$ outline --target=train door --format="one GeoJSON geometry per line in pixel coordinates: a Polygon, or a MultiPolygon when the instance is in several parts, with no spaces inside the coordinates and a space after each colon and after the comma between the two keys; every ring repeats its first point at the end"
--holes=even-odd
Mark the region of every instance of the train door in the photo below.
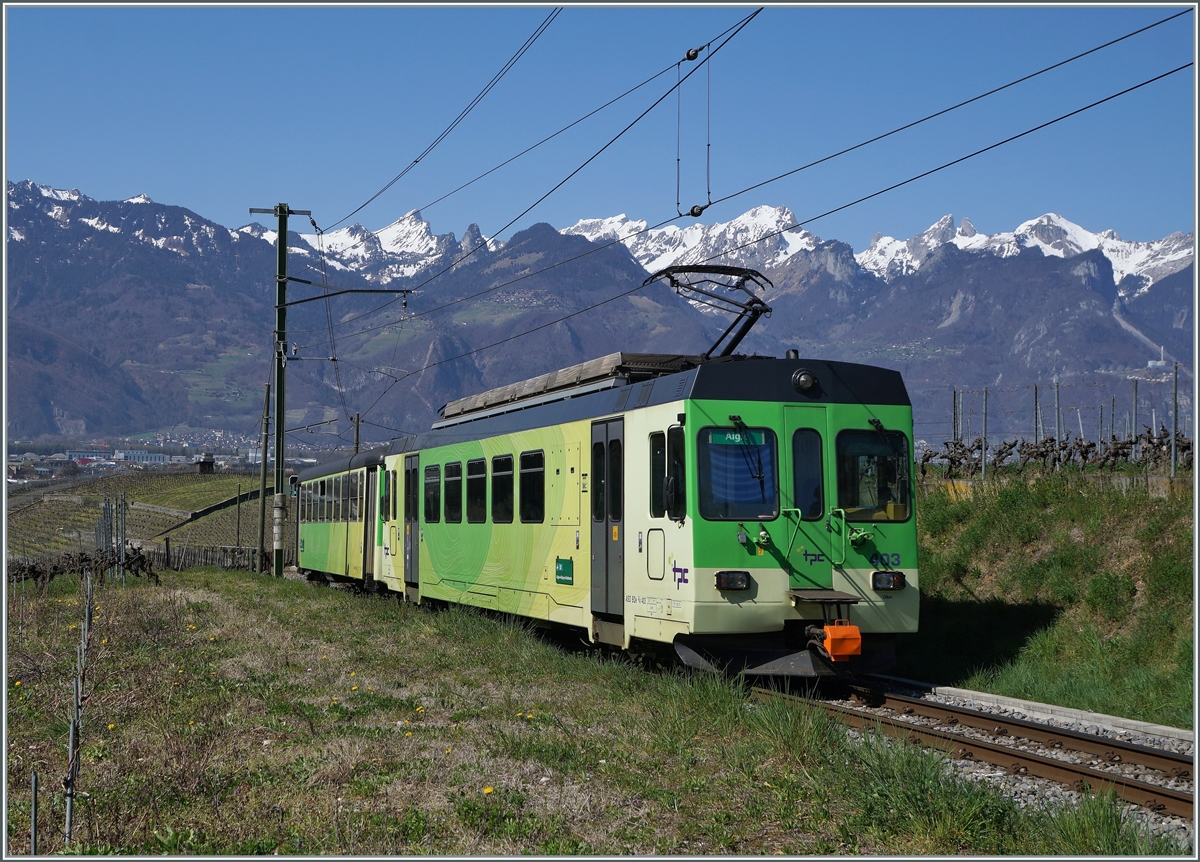
{"type": "Polygon", "coordinates": [[[407,586],[416,587],[419,582],[418,574],[420,529],[418,519],[418,509],[420,489],[419,478],[419,455],[405,455],[403,487],[404,499],[403,527],[404,535],[404,579],[407,586]]]}
{"type": "Polygon", "coordinates": [[[780,442],[781,454],[790,468],[791,480],[785,481],[783,490],[786,528],[791,539],[787,552],[791,589],[830,589],[832,584],[831,535],[826,527],[826,520],[833,505],[832,487],[827,481],[826,459],[831,456],[826,411],[824,406],[784,406],[785,439],[780,442]]]}
{"type": "Polygon", "coordinates": [[[380,527],[376,512],[376,471],[374,467],[368,466],[363,475],[365,485],[363,503],[363,530],[362,569],[364,586],[370,586],[375,578],[375,553],[378,543],[377,538],[380,527]]]}
{"type": "Polygon", "coordinates": [[[591,577],[591,605],[593,613],[624,615],[624,528],[623,521],[624,481],[623,419],[615,419],[592,424],[591,487],[591,528],[592,550],[591,577]]]}

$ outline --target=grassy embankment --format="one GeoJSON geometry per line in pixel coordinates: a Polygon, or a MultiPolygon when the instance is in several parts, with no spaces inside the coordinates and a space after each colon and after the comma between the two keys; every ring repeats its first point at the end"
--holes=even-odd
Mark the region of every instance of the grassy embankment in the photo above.
{"type": "Polygon", "coordinates": [[[918,500],[922,601],[920,634],[900,638],[898,673],[924,680],[1188,728],[1193,727],[1193,499],[1190,484],[1179,483],[1167,499],[1151,499],[1144,488],[1124,494],[1118,489],[1080,481],[1076,475],[990,485],[961,500],[943,490],[923,493],[918,500]]]}
{"type": "MultiPolygon", "coordinates": [[[[1079,811],[1023,813],[989,788],[946,777],[938,757],[907,746],[856,743],[817,713],[749,701],[741,687],[721,677],[658,672],[570,641],[551,642],[516,624],[455,607],[438,612],[382,598],[240,573],[195,570],[166,576],[164,586],[111,584],[98,593],[83,714],[82,757],[72,851],[138,853],[454,854],[565,853],[903,853],[1177,853],[1185,849],[1142,836],[1109,801],[1097,800],[1079,811]]],[[[44,598],[18,586],[8,608],[8,853],[28,852],[30,769],[40,772],[40,851],[63,850],[62,778],[80,612],[79,582],[62,577],[44,598]]]]}

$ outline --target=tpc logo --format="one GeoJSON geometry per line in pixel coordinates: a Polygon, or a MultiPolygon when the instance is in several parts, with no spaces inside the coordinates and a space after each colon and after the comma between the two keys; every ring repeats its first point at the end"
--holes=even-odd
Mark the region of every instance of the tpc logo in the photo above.
{"type": "Polygon", "coordinates": [[[689,583],[689,580],[687,576],[689,569],[680,567],[676,565],[672,569],[674,582],[678,590],[681,583],[689,583]]]}

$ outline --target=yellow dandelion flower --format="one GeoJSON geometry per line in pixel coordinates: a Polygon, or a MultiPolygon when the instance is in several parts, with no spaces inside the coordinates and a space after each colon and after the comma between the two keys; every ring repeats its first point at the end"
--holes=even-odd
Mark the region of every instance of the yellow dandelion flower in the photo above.
{"type": "Polygon", "coordinates": [[[358,690],[358,686],[356,685],[354,687],[353,685],[351,689],[352,691],[356,691],[358,690]]]}
{"type": "Polygon", "coordinates": [[[351,671],[350,674],[351,678],[352,677],[356,675],[356,672],[355,671],[351,671]]]}
{"type": "Polygon", "coordinates": [[[182,674],[185,671],[182,668],[178,670],[178,673],[182,674]]]}
{"type": "Polygon", "coordinates": [[[210,642],[211,642],[215,641],[215,637],[210,637],[210,642]]]}
{"type": "Polygon", "coordinates": [[[413,735],[411,731],[409,731],[405,733],[406,738],[407,737],[411,737],[413,735]]]}
{"type": "Polygon", "coordinates": [[[114,723],[110,723],[107,727],[110,731],[111,730],[115,729],[115,725],[114,723]]]}
{"type": "Polygon", "coordinates": [[[14,684],[15,687],[18,687],[22,685],[22,683],[20,680],[16,680],[14,684]]]}
{"type": "Polygon", "coordinates": [[[449,748],[448,747],[445,751],[445,752],[447,755],[451,753],[451,749],[449,748]]]}
{"type": "Polygon", "coordinates": [[[189,720],[189,726],[190,726],[195,724],[194,720],[189,720]]]}
{"type": "Polygon", "coordinates": [[[104,644],[108,643],[108,638],[103,638],[101,641],[102,644],[104,644]]]}
{"type": "Polygon", "coordinates": [[[419,713],[424,712],[424,707],[422,706],[418,706],[415,711],[419,713]]]}
{"type": "Polygon", "coordinates": [[[490,794],[494,792],[494,791],[493,787],[489,786],[488,786],[483,789],[483,793],[486,794],[490,794]]]}

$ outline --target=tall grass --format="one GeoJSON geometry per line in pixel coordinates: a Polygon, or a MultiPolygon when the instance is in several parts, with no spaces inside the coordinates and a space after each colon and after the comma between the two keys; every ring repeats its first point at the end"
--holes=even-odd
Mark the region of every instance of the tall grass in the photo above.
{"type": "Polygon", "coordinates": [[[820,711],[749,700],[740,683],[712,675],[650,670],[618,653],[581,648],[576,637],[547,637],[520,623],[452,606],[436,612],[388,599],[209,568],[168,574],[163,586],[110,584],[99,593],[83,722],[83,752],[72,847],[62,846],[63,805],[54,780],[63,773],[80,598],[77,581],[56,578],[44,598],[26,589],[20,643],[14,623],[16,594],[9,597],[7,852],[28,852],[29,772],[37,768],[42,784],[39,849],[50,853],[378,855],[746,854],[1095,852],[1095,847],[1128,846],[1141,833],[1107,808],[1047,831],[1039,813],[1020,812],[989,788],[955,783],[935,756],[853,739],[820,711]],[[1125,844],[1102,843],[1113,833],[1125,844]]]}

